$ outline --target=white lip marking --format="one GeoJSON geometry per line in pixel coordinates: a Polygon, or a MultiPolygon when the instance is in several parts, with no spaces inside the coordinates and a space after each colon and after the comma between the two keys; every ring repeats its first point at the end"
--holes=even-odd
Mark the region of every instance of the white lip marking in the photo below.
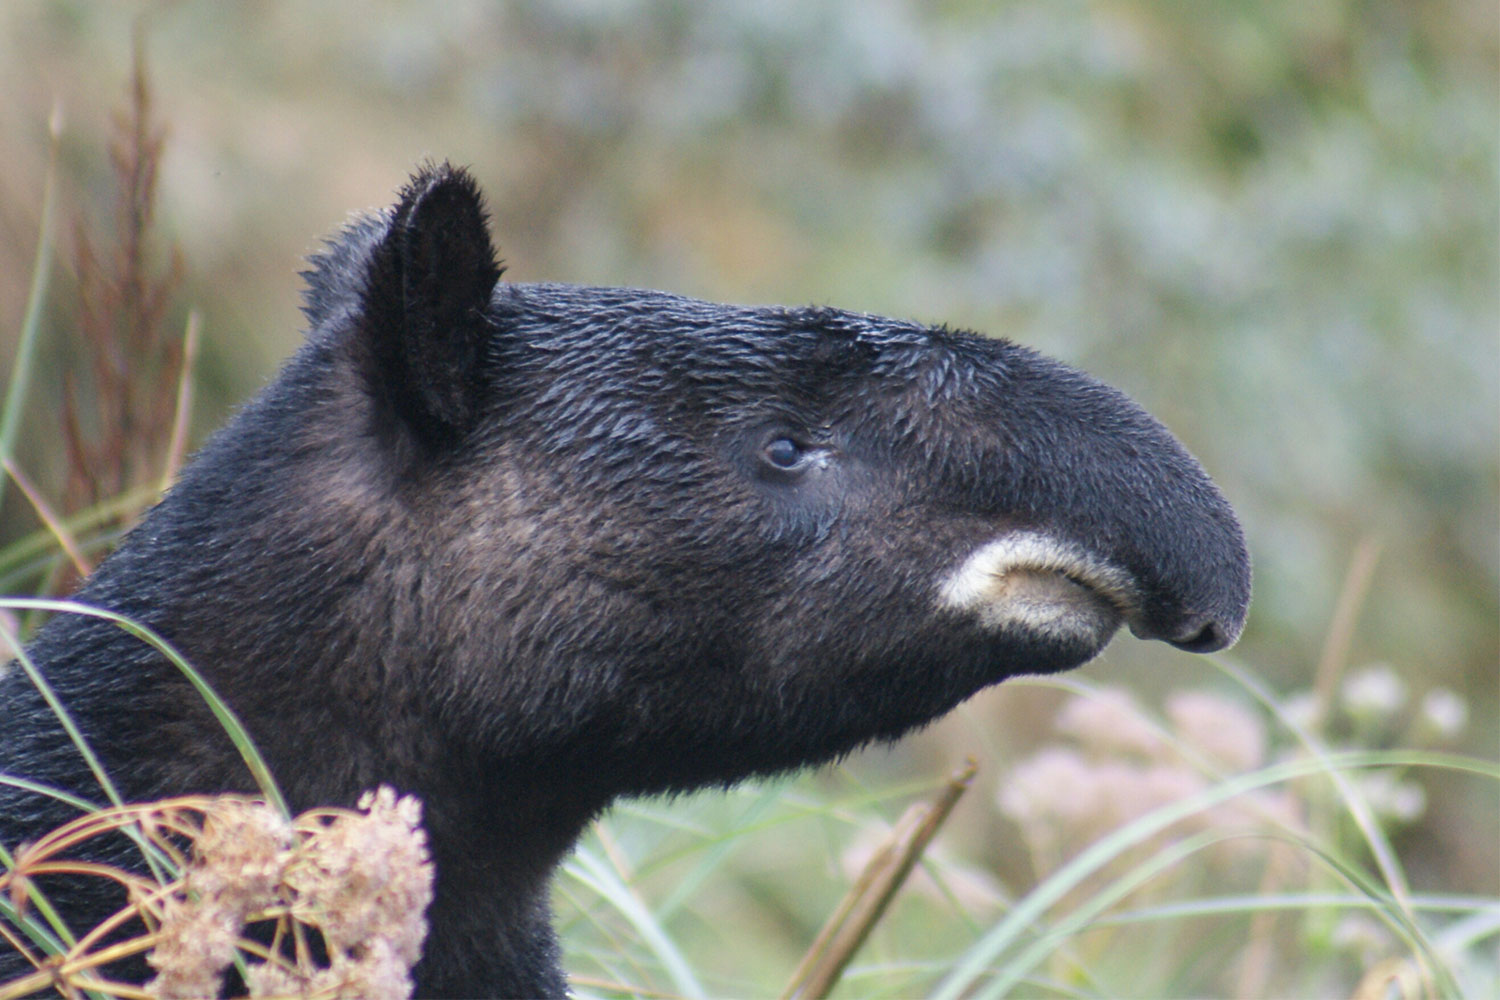
{"type": "Polygon", "coordinates": [[[975,614],[986,628],[998,631],[1016,629],[1059,638],[1092,640],[1102,645],[1139,604],[1134,583],[1128,573],[1072,544],[1038,532],[1017,531],[980,546],[939,585],[939,606],[975,614]]]}

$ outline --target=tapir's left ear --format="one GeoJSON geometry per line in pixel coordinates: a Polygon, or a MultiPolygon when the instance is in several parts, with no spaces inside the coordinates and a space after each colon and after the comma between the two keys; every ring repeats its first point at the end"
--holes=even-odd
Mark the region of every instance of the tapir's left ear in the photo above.
{"type": "Polygon", "coordinates": [[[467,171],[445,164],[422,168],[403,190],[388,230],[370,257],[360,321],[371,352],[373,390],[421,439],[442,440],[468,429],[476,418],[487,329],[486,315],[492,292],[502,272],[490,239],[482,193],[467,171]]]}

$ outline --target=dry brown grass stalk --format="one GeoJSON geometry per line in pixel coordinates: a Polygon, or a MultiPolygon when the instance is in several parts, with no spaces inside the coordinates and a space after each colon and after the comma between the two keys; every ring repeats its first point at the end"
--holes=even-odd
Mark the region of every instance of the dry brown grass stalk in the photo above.
{"type": "Polygon", "coordinates": [[[32,958],[35,972],[0,986],[0,1000],[10,1000],[53,988],[68,996],[84,990],[120,998],[181,998],[219,995],[230,964],[237,964],[250,997],[401,998],[411,995],[410,970],[420,956],[427,927],[424,913],[432,897],[432,871],[417,800],[383,787],[362,797],[358,810],[320,809],[288,821],[263,801],[242,796],[193,796],[103,810],[82,816],[16,851],[16,868],[0,877],[0,888],[24,914],[40,877],[61,875],[110,879],[125,889],[129,903],[58,955],[43,958],[8,930],[7,942],[32,958]],[[132,830],[149,843],[170,875],[164,883],[108,865],[70,859],[81,846],[99,836],[132,830]],[[108,964],[143,952],[157,975],[142,987],[99,978],[108,964]]]}
{"type": "Polygon", "coordinates": [[[883,843],[879,846],[843,900],[825,924],[793,974],[782,1000],[814,1000],[828,995],[889,904],[977,773],[977,764],[971,757],[962,768],[952,774],[932,801],[916,803],[906,811],[883,843]]]}
{"type": "Polygon", "coordinates": [[[68,372],[63,385],[63,428],[68,468],[65,508],[80,510],[144,482],[159,462],[171,432],[176,383],[182,364],[182,346],[164,322],[183,270],[180,252],[174,247],[166,252],[164,264],[153,248],[157,181],[166,132],[154,119],[141,42],[137,36],[128,107],[114,115],[109,157],[115,184],[116,223],[111,244],[102,248],[81,222],[76,225],[76,265],[79,284],[78,336],[88,361],[86,381],[68,372]]]}

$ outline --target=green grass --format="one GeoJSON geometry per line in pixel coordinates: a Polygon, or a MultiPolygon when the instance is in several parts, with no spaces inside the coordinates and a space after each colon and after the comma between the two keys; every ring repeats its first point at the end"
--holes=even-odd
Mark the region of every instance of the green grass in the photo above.
{"type": "MultiPolygon", "coordinates": [[[[1366,976],[1406,977],[1393,996],[1487,997],[1500,990],[1495,961],[1500,899],[1483,895],[1413,891],[1389,842],[1390,831],[1372,813],[1355,778],[1391,768],[1420,779],[1437,772],[1459,773],[1477,785],[1500,781],[1500,764],[1422,749],[1334,749],[1288,727],[1282,744],[1305,749],[1246,773],[1221,776],[1195,794],[1152,810],[1094,840],[1033,883],[997,893],[982,921],[950,894],[909,891],[889,918],[894,926],[848,968],[839,996],[1054,997],[1227,995],[1236,983],[1229,969],[1259,932],[1269,939],[1267,995],[1352,995],[1366,976]],[[1313,827],[1313,813],[1327,811],[1340,835],[1330,838],[1275,823],[1184,831],[1183,822],[1267,789],[1292,790],[1313,827]],[[1208,854],[1229,841],[1280,847],[1303,862],[1302,870],[1277,891],[1256,892],[1254,883],[1226,886],[1224,870],[1208,854]],[[1351,915],[1371,916],[1386,933],[1384,953],[1372,962],[1330,939],[1329,929],[1351,915]]],[[[630,803],[601,822],[582,847],[587,863],[566,865],[558,891],[569,970],[579,976],[579,995],[769,995],[784,987],[790,953],[813,915],[832,910],[843,882],[835,873],[838,852],[863,831],[883,825],[913,789],[839,791],[826,773],[671,802],[630,803]],[[685,870],[696,888],[685,900],[675,888],[685,870]],[[778,854],[788,873],[765,869],[767,854],[778,854]],[[726,906],[758,911],[757,916],[725,914],[726,906]]],[[[937,885],[966,878],[970,866],[943,855],[923,862],[937,885]]]]}

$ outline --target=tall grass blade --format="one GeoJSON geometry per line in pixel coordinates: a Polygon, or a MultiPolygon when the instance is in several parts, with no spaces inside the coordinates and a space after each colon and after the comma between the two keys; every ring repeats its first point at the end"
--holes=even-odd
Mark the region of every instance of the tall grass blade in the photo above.
{"type": "MultiPolygon", "coordinates": [[[[197,671],[184,658],[153,630],[118,613],[72,601],[35,598],[0,598],[0,607],[78,614],[109,621],[150,645],[170,661],[189,681],[205,702],[240,754],[265,800],[290,820],[291,813],[263,758],[235,713],[217,695],[197,671]]],[[[20,651],[19,641],[7,633],[5,637],[20,651]]],[[[118,804],[117,797],[111,793],[111,800],[118,804]]]]}
{"type": "Polygon", "coordinates": [[[192,408],[193,390],[192,376],[197,360],[201,329],[201,314],[195,309],[189,312],[184,335],[181,368],[174,412],[166,454],[166,462],[160,486],[161,492],[165,493],[174,482],[182,466],[186,452],[189,420],[192,408]]]}
{"type": "Polygon", "coordinates": [[[736,819],[731,834],[720,839],[704,852],[695,867],[680,879],[672,890],[656,908],[658,920],[667,921],[718,870],[739,837],[754,830],[762,817],[778,803],[785,790],[783,783],[777,782],[761,788],[754,800],[736,819]]]}
{"type": "Polygon", "coordinates": [[[633,890],[621,880],[610,866],[590,850],[581,846],[564,866],[564,871],[584,884],[610,903],[633,927],[661,964],[681,996],[698,1000],[706,995],[688,963],[659,922],[633,890]]]}
{"type": "MultiPolygon", "coordinates": [[[[1365,797],[1338,769],[1330,767],[1325,773],[1333,784],[1365,841],[1393,897],[1411,919],[1409,885],[1397,853],[1376,818],[1365,797]]],[[[1209,657],[1211,663],[1241,686],[1273,713],[1280,723],[1295,736],[1306,753],[1319,762],[1331,759],[1331,752],[1316,735],[1290,718],[1272,693],[1250,673],[1221,658],[1209,657]]]]}
{"type": "Polygon", "coordinates": [[[1072,890],[1125,851],[1190,816],[1253,790],[1296,779],[1338,771],[1389,766],[1428,766],[1458,770],[1500,779],[1500,764],[1454,755],[1417,751],[1352,751],[1333,754],[1322,760],[1293,760],[1229,779],[1179,801],[1161,807],[1129,823],[1085,849],[1019,901],[1009,914],[971,947],[931,994],[932,1000],[955,1000],[972,995],[987,998],[1000,996],[1000,990],[975,990],[1008,950],[1041,923],[1046,912],[1072,890]]]}
{"type": "Polygon", "coordinates": [[[1061,945],[1078,933],[1110,907],[1153,878],[1200,850],[1235,836],[1214,831],[1205,831],[1164,847],[1156,855],[1131,869],[1126,875],[1112,882],[1048,929],[1014,958],[1008,959],[979,996],[999,997],[1024,980],[1031,970],[1061,945]]]}
{"type": "MultiPolygon", "coordinates": [[[[27,653],[20,639],[7,627],[0,623],[0,636],[10,648],[15,661],[41,695],[78,751],[82,755],[95,779],[111,803],[117,807],[124,804],[117,789],[68,711],[57,696],[49,683],[27,653]]],[[[20,606],[18,602],[8,600],[1,602],[6,606],[20,606]]]]}
{"type": "Polygon", "coordinates": [[[9,478],[14,480],[47,530],[72,563],[75,571],[81,577],[87,577],[92,571],[92,565],[83,553],[74,536],[34,485],[9,456],[0,456],[0,465],[9,478]]]}
{"type": "MultiPolygon", "coordinates": [[[[1180,920],[1241,914],[1257,910],[1361,909],[1368,910],[1378,909],[1382,902],[1361,894],[1327,891],[1305,891],[1269,894],[1249,893],[1166,902],[1100,916],[1091,921],[1091,926],[1122,926],[1148,922],[1180,920]]],[[[1463,920],[1452,925],[1439,934],[1436,942],[1439,947],[1454,947],[1450,936],[1456,928],[1474,918],[1487,917],[1496,925],[1485,932],[1481,928],[1480,939],[1490,933],[1500,933],[1500,904],[1492,897],[1438,893],[1419,893],[1412,896],[1412,905],[1418,912],[1466,914],[1463,920]]],[[[1463,940],[1459,946],[1471,945],[1474,940],[1463,940]]]]}
{"type": "MultiPolygon", "coordinates": [[[[3,408],[0,412],[0,457],[8,461],[12,458],[31,378],[43,307],[46,300],[50,277],[53,239],[53,226],[58,150],[62,128],[60,108],[55,108],[49,121],[49,158],[44,187],[37,245],[29,291],[15,358],[3,408]]],[[[0,501],[3,501],[5,485],[4,478],[0,476],[0,501]]]]}
{"type": "MultiPolygon", "coordinates": [[[[24,916],[9,894],[0,894],[0,925],[6,923],[21,930],[47,954],[59,954],[76,944],[75,937],[45,895],[33,884],[27,890],[25,898],[46,923],[41,923],[29,916],[24,916]]],[[[0,863],[8,871],[14,871],[17,866],[16,860],[4,846],[0,844],[0,863]]]]}
{"type": "MultiPolygon", "coordinates": [[[[13,542],[0,551],[0,593],[17,589],[28,579],[36,574],[57,548],[57,537],[51,529],[44,527],[13,542]]],[[[76,539],[97,528],[115,521],[124,515],[140,510],[157,495],[155,484],[137,488],[73,514],[60,518],[59,523],[63,531],[76,539]]],[[[110,536],[107,532],[103,540],[95,538],[79,543],[80,550],[85,551],[107,545],[110,536]]]]}

